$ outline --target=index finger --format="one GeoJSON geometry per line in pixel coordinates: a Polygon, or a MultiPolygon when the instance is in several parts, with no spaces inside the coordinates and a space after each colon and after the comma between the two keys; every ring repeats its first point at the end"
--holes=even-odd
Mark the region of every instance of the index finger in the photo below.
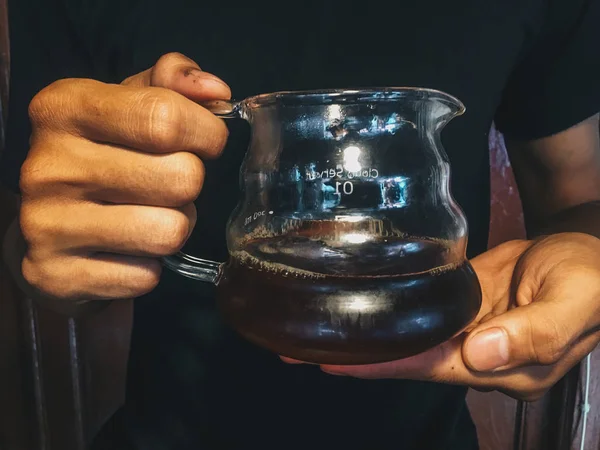
{"type": "Polygon", "coordinates": [[[63,80],[55,83],[42,91],[35,97],[30,106],[30,115],[32,122],[38,130],[61,131],[81,136],[99,142],[116,144],[148,152],[165,153],[180,151],[188,151],[205,158],[213,158],[219,155],[226,143],[228,131],[224,122],[206,109],[180,94],[169,89],[158,87],[142,87],[108,84],[92,80],[83,79],[79,80],[63,80]]]}

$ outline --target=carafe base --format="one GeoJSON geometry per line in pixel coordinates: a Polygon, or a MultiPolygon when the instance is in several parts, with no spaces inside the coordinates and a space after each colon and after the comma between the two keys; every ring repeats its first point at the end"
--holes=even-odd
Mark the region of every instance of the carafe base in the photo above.
{"type": "Polygon", "coordinates": [[[219,307],[226,321],[246,339],[277,354],[302,361],[320,364],[351,365],[378,363],[406,358],[421,353],[446,341],[464,330],[475,318],[481,306],[481,288],[471,265],[466,261],[462,264],[417,274],[394,276],[343,277],[326,275],[308,278],[263,271],[243,265],[234,260],[226,265],[218,290],[219,307]]]}

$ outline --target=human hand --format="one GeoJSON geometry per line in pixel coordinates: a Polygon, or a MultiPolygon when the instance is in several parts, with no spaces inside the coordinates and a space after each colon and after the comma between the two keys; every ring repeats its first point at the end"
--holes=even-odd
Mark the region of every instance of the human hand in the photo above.
{"type": "Polygon", "coordinates": [[[216,158],[225,146],[228,132],[224,122],[195,102],[229,98],[231,94],[228,86],[218,78],[201,70],[194,62],[179,54],[169,54],[160,58],[154,67],[115,85],[84,79],[68,79],[55,82],[33,97],[29,110],[32,126],[31,147],[21,172],[22,205],[20,212],[20,227],[28,248],[22,264],[23,277],[42,293],[58,299],[83,300],[133,298],[152,290],[159,281],[161,269],[159,257],[176,253],[186,242],[196,221],[196,213],[193,203],[201,191],[204,175],[201,158],[216,158]]]}
{"type": "Polygon", "coordinates": [[[561,233],[533,241],[510,241],[471,260],[482,286],[483,305],[477,318],[465,333],[420,355],[393,362],[360,366],[321,366],[322,370],[333,375],[343,375],[369,379],[389,378],[423,380],[452,384],[467,385],[479,390],[498,390],[515,398],[531,401],[538,399],[581,359],[595,348],[600,339],[600,240],[590,235],[574,233],[561,233]]]}

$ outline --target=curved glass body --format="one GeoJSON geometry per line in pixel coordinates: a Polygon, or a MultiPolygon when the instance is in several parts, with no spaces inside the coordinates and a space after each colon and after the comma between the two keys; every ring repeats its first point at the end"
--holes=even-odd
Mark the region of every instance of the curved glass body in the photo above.
{"type": "Polygon", "coordinates": [[[440,132],[449,120],[465,111],[463,106],[456,98],[438,91],[413,88],[390,88],[349,91],[286,92],[256,96],[233,105],[233,110],[219,114],[232,116],[237,114],[251,123],[251,141],[240,174],[242,196],[226,227],[230,261],[219,266],[184,255],[186,261],[169,260],[167,265],[188,276],[218,283],[219,306],[226,320],[247,339],[282,355],[309,362],[336,364],[364,364],[398,359],[420,353],[458,334],[474,319],[481,305],[481,290],[476,276],[466,257],[468,233],[466,219],[449,192],[450,168],[440,140],[440,132]]]}

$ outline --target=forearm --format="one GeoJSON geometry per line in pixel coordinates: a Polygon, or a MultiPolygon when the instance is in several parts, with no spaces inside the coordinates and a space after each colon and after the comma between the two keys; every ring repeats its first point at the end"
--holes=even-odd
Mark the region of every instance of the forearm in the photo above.
{"type": "Polygon", "coordinates": [[[532,238],[544,234],[564,232],[581,232],[600,237],[600,140],[598,115],[594,115],[576,126],[552,136],[532,141],[506,141],[506,145],[520,193],[526,220],[528,236],[532,238]]]}
{"type": "Polygon", "coordinates": [[[540,227],[528,227],[528,234],[531,239],[539,236],[564,232],[576,232],[585,233],[600,238],[600,201],[586,203],[566,209],[549,217],[540,227]]]}

